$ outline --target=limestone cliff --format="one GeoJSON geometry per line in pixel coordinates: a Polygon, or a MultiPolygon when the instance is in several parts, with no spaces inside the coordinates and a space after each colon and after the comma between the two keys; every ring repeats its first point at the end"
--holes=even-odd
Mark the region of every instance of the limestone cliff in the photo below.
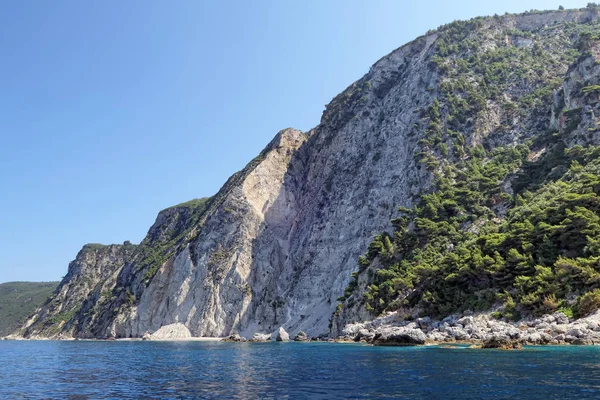
{"type": "MultiPolygon", "coordinates": [[[[34,315],[20,333],[25,336],[140,337],[170,324],[183,323],[193,336],[226,336],[235,331],[248,337],[257,332],[270,333],[283,326],[292,336],[301,330],[312,336],[329,333],[331,316],[350,279],[350,274],[358,269],[357,257],[364,252],[374,235],[392,227],[390,220],[398,215],[397,206],[412,207],[420,194],[431,190],[436,168],[430,166],[437,158],[460,157],[446,148],[460,142],[469,148],[522,143],[554,126],[564,125],[564,108],[555,104],[578,104],[578,95],[566,88],[559,94],[562,84],[585,74],[595,75],[595,63],[574,65],[576,45],[583,30],[599,21],[596,8],[485,18],[444,26],[403,46],[376,62],[367,74],[336,97],[326,107],[320,124],[307,134],[290,128],[282,131],[247,167],[232,176],[214,197],[188,202],[161,212],[140,245],[84,248],[70,267],[55,296],[34,315]],[[472,107],[475,103],[479,109],[448,125],[457,133],[455,138],[431,139],[435,127],[424,123],[425,112],[435,105],[447,116],[452,107],[472,107]],[[517,73],[490,69],[488,78],[464,64],[473,53],[494,54],[500,49],[524,67],[517,73]],[[527,55],[542,51],[546,65],[527,55]],[[544,89],[550,92],[550,103],[541,104],[546,98],[544,89]],[[520,99],[532,97],[532,103],[520,103],[520,99]],[[476,90],[485,84],[487,91],[482,94],[476,90]],[[507,77],[494,82],[497,73],[507,77]],[[455,93],[451,100],[445,93],[455,93]]],[[[355,301],[333,320],[335,326],[375,317],[355,301]]]]}

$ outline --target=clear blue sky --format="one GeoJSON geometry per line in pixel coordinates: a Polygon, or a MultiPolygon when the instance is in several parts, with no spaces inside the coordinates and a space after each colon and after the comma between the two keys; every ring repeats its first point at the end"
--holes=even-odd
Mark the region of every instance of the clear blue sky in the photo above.
{"type": "Polygon", "coordinates": [[[556,9],[560,3],[568,8],[585,6],[588,1],[400,1],[311,0],[234,1],[83,1],[0,1],[0,187],[0,282],[16,280],[58,280],[67,272],[67,265],[84,243],[140,242],[160,209],[194,198],[213,195],[228,177],[255,156],[279,129],[292,126],[306,131],[318,123],[325,104],[344,88],[365,74],[376,60],[415,37],[452,20],[536,9],[556,9]]]}

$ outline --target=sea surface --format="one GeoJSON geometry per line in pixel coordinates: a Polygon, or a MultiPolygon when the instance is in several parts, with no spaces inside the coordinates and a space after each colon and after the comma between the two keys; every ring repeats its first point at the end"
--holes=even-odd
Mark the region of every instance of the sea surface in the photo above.
{"type": "Polygon", "coordinates": [[[600,346],[578,347],[532,347],[517,351],[432,347],[374,347],[358,344],[314,343],[259,343],[102,341],[0,341],[0,399],[53,398],[59,399],[116,398],[149,398],[315,399],[365,399],[370,398],[419,399],[600,399],[600,346]]]}

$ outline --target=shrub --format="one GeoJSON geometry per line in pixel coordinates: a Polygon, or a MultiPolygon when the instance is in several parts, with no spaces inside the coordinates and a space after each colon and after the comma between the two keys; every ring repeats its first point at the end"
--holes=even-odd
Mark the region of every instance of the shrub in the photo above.
{"type": "Polygon", "coordinates": [[[549,313],[554,311],[559,307],[560,303],[557,299],[555,294],[553,293],[544,297],[542,304],[544,312],[545,312],[549,313]]]}
{"type": "Polygon", "coordinates": [[[561,312],[564,314],[569,318],[574,318],[574,313],[572,308],[565,306],[563,306],[556,311],[561,312]]]}
{"type": "Polygon", "coordinates": [[[579,302],[579,315],[583,317],[588,315],[599,309],[600,309],[600,289],[596,289],[581,296],[579,302]]]}

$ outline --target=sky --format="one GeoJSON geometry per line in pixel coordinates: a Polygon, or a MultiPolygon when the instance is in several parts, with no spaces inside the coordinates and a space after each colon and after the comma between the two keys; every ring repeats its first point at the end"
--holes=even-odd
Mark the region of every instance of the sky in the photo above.
{"type": "Polygon", "coordinates": [[[229,0],[27,1],[0,1],[0,282],[60,280],[84,243],[139,243],[161,209],[195,198],[214,195],[227,178],[256,156],[279,130],[290,126],[306,131],[318,124],[326,103],[369,70],[370,66],[389,52],[431,29],[457,19],[530,10],[584,7],[588,1],[490,1],[312,0],[233,1],[229,0]]]}

